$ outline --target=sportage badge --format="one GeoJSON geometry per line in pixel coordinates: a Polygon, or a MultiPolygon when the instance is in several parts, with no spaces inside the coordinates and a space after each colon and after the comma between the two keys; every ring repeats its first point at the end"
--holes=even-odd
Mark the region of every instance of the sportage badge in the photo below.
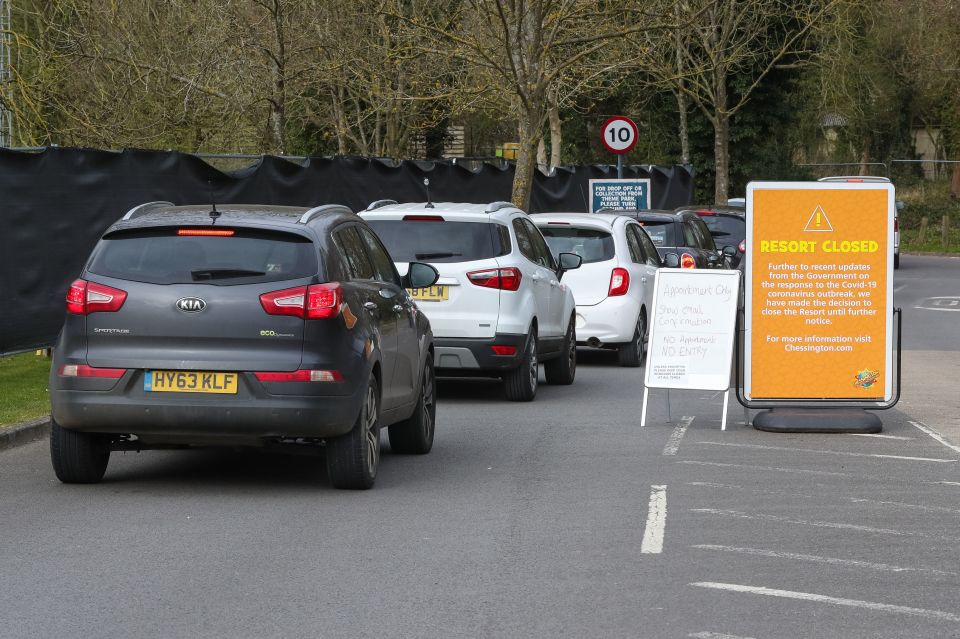
{"type": "Polygon", "coordinates": [[[206,305],[205,301],[196,297],[185,297],[176,301],[176,308],[181,311],[187,313],[195,313],[203,311],[205,309],[206,305]]]}

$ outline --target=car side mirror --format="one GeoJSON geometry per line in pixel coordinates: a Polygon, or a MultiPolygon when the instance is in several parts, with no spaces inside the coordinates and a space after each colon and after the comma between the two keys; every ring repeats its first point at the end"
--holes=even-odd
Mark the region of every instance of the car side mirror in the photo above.
{"type": "Polygon", "coordinates": [[[575,253],[560,253],[558,257],[558,262],[557,277],[562,279],[564,273],[569,270],[574,270],[580,268],[582,261],[582,257],[575,253]]]}
{"type": "Polygon", "coordinates": [[[680,258],[676,253],[670,252],[664,255],[663,262],[665,267],[672,268],[678,268],[680,265],[680,258]]]}
{"type": "Polygon", "coordinates": [[[737,248],[731,245],[726,245],[722,250],[723,255],[730,257],[734,257],[737,253],[737,248]]]}
{"type": "Polygon", "coordinates": [[[420,262],[411,262],[409,265],[408,273],[401,278],[403,287],[412,289],[425,288],[432,286],[436,283],[439,278],[439,274],[435,267],[428,264],[420,262]]]}

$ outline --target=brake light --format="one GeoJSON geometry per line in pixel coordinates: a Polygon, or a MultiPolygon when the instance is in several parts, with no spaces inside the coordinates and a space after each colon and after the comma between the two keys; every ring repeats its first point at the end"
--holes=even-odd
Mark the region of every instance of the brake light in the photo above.
{"type": "Polygon", "coordinates": [[[899,231],[898,217],[895,217],[894,222],[894,231],[897,232],[899,231]]]}
{"type": "Polygon", "coordinates": [[[437,222],[441,222],[445,221],[443,217],[438,215],[406,215],[401,219],[404,221],[418,221],[437,222]]]}
{"type": "Polygon", "coordinates": [[[222,237],[230,237],[235,235],[235,230],[231,229],[196,229],[180,228],[177,233],[178,236],[199,236],[222,237]]]}
{"type": "Polygon", "coordinates": [[[482,287],[512,291],[518,290],[522,279],[521,273],[518,268],[511,267],[506,268],[481,270],[467,273],[468,278],[472,284],[482,287]]]}
{"type": "Polygon", "coordinates": [[[686,269],[696,269],[696,263],[695,259],[691,254],[687,253],[681,254],[680,267],[686,269]]]}
{"type": "Polygon", "coordinates": [[[699,210],[695,211],[695,213],[701,216],[711,216],[715,215],[715,212],[708,210],[699,210]]]}
{"type": "Polygon", "coordinates": [[[127,296],[125,291],[111,287],[77,278],[71,285],[66,295],[66,308],[69,313],[81,315],[87,315],[94,312],[116,312],[122,307],[127,296]]]}
{"type": "Polygon", "coordinates": [[[746,246],[745,245],[745,240],[743,240],[738,244],[738,249],[740,253],[745,253],[746,246]]]}
{"type": "Polygon", "coordinates": [[[260,382],[339,382],[343,380],[342,374],[336,370],[314,370],[302,369],[291,372],[255,372],[254,375],[260,382]]]}
{"type": "Polygon", "coordinates": [[[619,267],[612,270],[608,294],[608,296],[621,296],[626,294],[629,288],[630,282],[629,272],[625,269],[619,267]]]}
{"type": "Polygon", "coordinates": [[[512,356],[516,354],[517,350],[517,346],[505,345],[492,345],[491,348],[495,355],[502,356],[512,356]]]}
{"type": "Polygon", "coordinates": [[[549,225],[568,225],[571,223],[567,222],[562,222],[553,221],[546,223],[549,225]]]}
{"type": "Polygon", "coordinates": [[[325,319],[339,316],[342,299],[342,290],[339,283],[329,283],[298,287],[265,293],[260,295],[261,305],[266,313],[272,315],[288,315],[308,319],[325,319]]]}
{"type": "Polygon", "coordinates": [[[97,378],[104,378],[117,379],[121,377],[125,374],[127,369],[109,368],[97,368],[81,364],[70,364],[61,366],[58,374],[62,377],[97,378]]]}

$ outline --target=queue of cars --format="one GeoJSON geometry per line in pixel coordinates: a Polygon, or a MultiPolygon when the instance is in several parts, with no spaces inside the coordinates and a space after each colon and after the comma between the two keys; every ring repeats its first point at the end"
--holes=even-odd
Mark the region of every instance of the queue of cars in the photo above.
{"type": "MultiPolygon", "coordinates": [[[[532,401],[536,394],[541,362],[547,383],[565,385],[575,381],[577,345],[616,349],[622,366],[639,366],[643,360],[656,268],[685,265],[662,238],[658,247],[655,224],[645,227],[644,215],[527,214],[509,203],[443,204],[378,201],[358,215],[339,204],[307,208],[271,206],[177,206],[165,201],[136,206],[104,233],[66,297],[66,320],[55,349],[49,384],[52,405],[51,458],[57,478],[66,483],[95,483],[103,478],[111,451],[185,447],[286,445],[322,448],[331,485],[361,490],[373,486],[379,463],[381,429],[385,427],[394,453],[428,454],[435,434],[436,374],[501,377],[508,400],[532,401]]],[[[725,262],[717,249],[702,258],[709,267],[725,262]]],[[[699,218],[677,213],[682,225],[699,218]]]]}

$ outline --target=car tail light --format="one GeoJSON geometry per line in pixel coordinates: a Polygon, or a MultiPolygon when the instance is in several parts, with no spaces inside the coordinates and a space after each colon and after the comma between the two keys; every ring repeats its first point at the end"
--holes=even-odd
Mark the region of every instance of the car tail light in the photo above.
{"type": "Polygon", "coordinates": [[[683,253],[681,256],[680,267],[684,269],[696,269],[696,263],[695,259],[691,254],[687,253],[683,253]]]}
{"type": "Polygon", "coordinates": [[[617,267],[612,270],[608,294],[608,296],[621,296],[626,294],[629,288],[630,282],[629,272],[625,269],[617,267]]]}
{"type": "Polygon", "coordinates": [[[200,229],[180,228],[177,232],[178,236],[196,236],[219,237],[231,237],[235,235],[235,230],[231,229],[200,229]]]}
{"type": "Polygon", "coordinates": [[[505,345],[492,345],[491,348],[495,355],[502,356],[512,356],[516,354],[517,350],[517,346],[505,345]]]}
{"type": "Polygon", "coordinates": [[[297,287],[261,294],[260,299],[261,304],[266,313],[272,315],[289,315],[306,319],[323,319],[337,317],[341,311],[342,291],[338,282],[297,287]]]}
{"type": "Polygon", "coordinates": [[[550,225],[570,225],[570,223],[568,222],[551,221],[546,224],[550,225]]]}
{"type": "Polygon", "coordinates": [[[898,217],[895,217],[894,222],[894,231],[897,232],[899,231],[898,217]]]}
{"type": "Polygon", "coordinates": [[[104,378],[117,379],[121,377],[125,374],[127,369],[117,368],[97,368],[81,364],[70,364],[61,366],[59,373],[60,377],[104,378]]]}
{"type": "Polygon", "coordinates": [[[438,215],[406,215],[401,219],[404,221],[414,221],[437,222],[441,222],[445,221],[443,217],[438,215]]]}
{"type": "Polygon", "coordinates": [[[745,241],[746,240],[742,240],[739,244],[738,247],[738,251],[741,253],[745,253],[746,248],[745,241]]]}
{"type": "Polygon", "coordinates": [[[342,374],[336,370],[316,370],[302,369],[291,372],[255,372],[254,375],[260,382],[339,382],[343,380],[342,374]]]}
{"type": "Polygon", "coordinates": [[[511,267],[506,268],[492,269],[470,272],[466,274],[472,284],[482,287],[512,291],[518,290],[522,279],[521,273],[518,268],[511,267]]]}
{"type": "Polygon", "coordinates": [[[695,211],[696,214],[702,216],[711,216],[715,215],[715,211],[705,210],[699,210],[695,211]]]}
{"type": "Polygon", "coordinates": [[[71,285],[66,295],[66,307],[68,312],[73,314],[86,315],[95,312],[115,312],[120,310],[124,303],[127,296],[125,291],[111,287],[77,278],[71,285]]]}

